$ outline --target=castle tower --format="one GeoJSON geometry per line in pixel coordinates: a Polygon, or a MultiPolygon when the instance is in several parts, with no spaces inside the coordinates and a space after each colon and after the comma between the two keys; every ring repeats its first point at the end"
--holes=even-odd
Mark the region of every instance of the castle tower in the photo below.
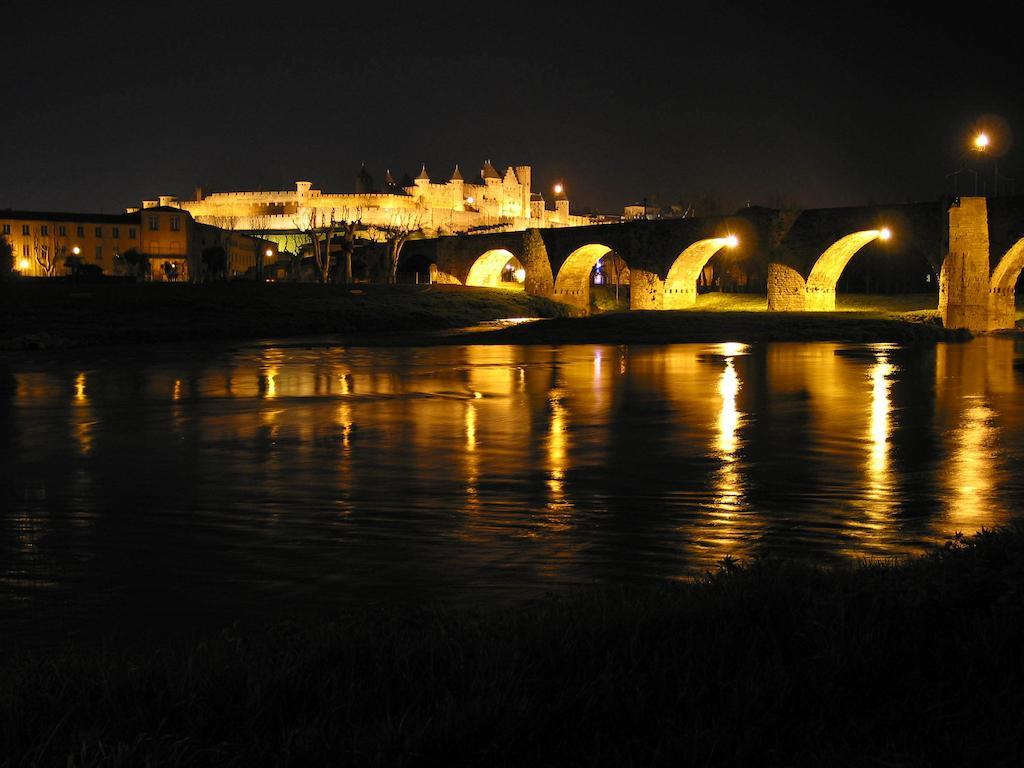
{"type": "Polygon", "coordinates": [[[455,211],[465,211],[464,179],[457,164],[449,181],[452,197],[452,204],[455,211]]]}
{"type": "Polygon", "coordinates": [[[423,165],[421,171],[415,180],[416,194],[418,198],[427,199],[429,195],[430,178],[424,163],[423,165]]]}
{"type": "Polygon", "coordinates": [[[531,217],[531,185],[532,183],[530,166],[518,166],[514,168],[520,183],[520,199],[522,214],[523,217],[531,217]]]}
{"type": "Polygon", "coordinates": [[[370,194],[374,192],[374,182],[373,178],[366,169],[365,163],[363,163],[359,172],[356,177],[355,184],[355,194],[370,194]]]}
{"type": "Polygon", "coordinates": [[[569,221],[569,200],[563,184],[559,183],[556,187],[555,201],[556,221],[567,224],[569,221]]]}

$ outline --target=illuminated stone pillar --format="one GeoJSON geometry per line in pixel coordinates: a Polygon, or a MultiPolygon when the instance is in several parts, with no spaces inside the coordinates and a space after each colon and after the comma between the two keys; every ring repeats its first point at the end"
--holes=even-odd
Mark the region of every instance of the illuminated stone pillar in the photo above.
{"type": "Polygon", "coordinates": [[[527,294],[550,298],[554,297],[554,283],[549,256],[546,247],[538,229],[534,228],[526,230],[523,234],[523,242],[520,259],[526,272],[524,284],[524,289],[527,294]]]}
{"type": "Polygon", "coordinates": [[[806,307],[806,284],[804,279],[795,269],[776,262],[770,262],[768,266],[767,291],[768,311],[803,311],[806,307]]]}
{"type": "Polygon", "coordinates": [[[962,197],[958,204],[949,209],[949,251],[943,262],[940,275],[939,310],[944,326],[948,328],[966,328],[972,331],[984,331],[988,329],[989,293],[989,245],[987,208],[986,199],[981,197],[962,197]]]}
{"type": "Polygon", "coordinates": [[[663,308],[664,302],[664,284],[657,274],[646,270],[634,268],[630,270],[630,309],[649,310],[658,310],[663,308]]]}

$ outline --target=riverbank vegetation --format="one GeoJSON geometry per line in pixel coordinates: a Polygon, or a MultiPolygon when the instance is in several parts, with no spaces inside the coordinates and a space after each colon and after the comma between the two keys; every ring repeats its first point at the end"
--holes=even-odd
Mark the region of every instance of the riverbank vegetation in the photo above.
{"type": "Polygon", "coordinates": [[[510,290],[442,286],[330,285],[236,282],[195,285],[185,284],[110,282],[83,284],[45,280],[25,280],[12,285],[0,285],[0,350],[78,347],[111,344],[276,338],[332,334],[411,333],[471,326],[489,320],[512,317],[552,317],[569,313],[567,306],[510,290]]]}
{"type": "Polygon", "coordinates": [[[691,582],[645,588],[600,589],[487,611],[437,608],[352,611],[321,622],[283,622],[257,632],[226,631],[193,643],[178,642],[156,650],[78,649],[10,653],[0,668],[0,764],[81,766],[369,765],[1019,765],[1024,745],[1024,524],[953,540],[940,551],[910,560],[824,569],[773,560],[721,564],[718,572],[691,582]]]}

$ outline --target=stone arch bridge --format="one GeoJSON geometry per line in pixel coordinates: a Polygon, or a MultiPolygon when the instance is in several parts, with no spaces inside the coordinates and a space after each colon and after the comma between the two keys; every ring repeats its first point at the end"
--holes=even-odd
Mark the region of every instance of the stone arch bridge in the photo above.
{"type": "Polygon", "coordinates": [[[399,270],[430,271],[436,282],[483,286],[500,286],[505,265],[517,263],[524,271],[524,290],[588,310],[591,272],[600,259],[613,251],[628,265],[631,309],[678,309],[694,306],[699,273],[714,256],[738,262],[766,281],[769,311],[830,311],[835,309],[836,285],[846,265],[864,247],[886,248],[890,240],[900,251],[921,253],[939,277],[939,308],[946,325],[980,331],[1014,327],[1014,287],[1024,264],[1024,196],[994,198],[966,197],[922,203],[790,211],[752,207],[724,217],[632,221],[602,225],[460,235],[409,241],[404,248],[399,270]]]}

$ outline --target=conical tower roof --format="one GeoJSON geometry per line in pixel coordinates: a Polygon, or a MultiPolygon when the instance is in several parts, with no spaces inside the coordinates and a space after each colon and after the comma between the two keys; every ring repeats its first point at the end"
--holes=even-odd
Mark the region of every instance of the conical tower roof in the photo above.
{"type": "Polygon", "coordinates": [[[455,181],[462,181],[464,180],[457,163],[450,180],[455,181]]]}
{"type": "Polygon", "coordinates": [[[496,170],[489,159],[485,163],[481,171],[481,176],[484,180],[491,178],[498,179],[502,178],[496,170]]]}
{"type": "Polygon", "coordinates": [[[423,164],[421,171],[416,178],[417,181],[422,180],[430,181],[429,175],[425,166],[425,164],[423,164]]]}

